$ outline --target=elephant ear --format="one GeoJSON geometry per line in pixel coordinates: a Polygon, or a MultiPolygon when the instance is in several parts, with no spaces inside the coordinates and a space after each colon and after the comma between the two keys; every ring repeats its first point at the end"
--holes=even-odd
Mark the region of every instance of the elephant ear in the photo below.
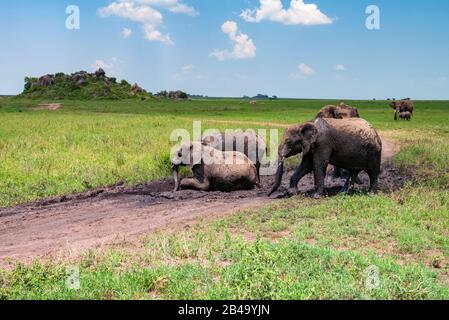
{"type": "Polygon", "coordinates": [[[190,157],[189,164],[187,164],[188,169],[192,169],[194,166],[199,165],[202,163],[202,157],[203,147],[206,147],[201,143],[192,143],[190,146],[189,155],[190,157]]]}
{"type": "Polygon", "coordinates": [[[313,146],[316,142],[318,137],[318,131],[317,127],[313,124],[311,123],[307,123],[302,127],[301,131],[302,139],[303,155],[305,155],[309,153],[313,146]]]}

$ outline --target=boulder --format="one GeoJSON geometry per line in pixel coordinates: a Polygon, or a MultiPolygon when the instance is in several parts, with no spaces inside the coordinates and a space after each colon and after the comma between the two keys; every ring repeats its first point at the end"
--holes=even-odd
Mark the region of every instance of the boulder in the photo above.
{"type": "Polygon", "coordinates": [[[105,77],[106,73],[105,72],[102,68],[100,68],[95,72],[95,76],[98,78],[102,78],[105,77]]]}
{"type": "Polygon", "coordinates": [[[135,94],[144,92],[145,90],[142,88],[136,83],[131,87],[131,92],[135,94]]]}
{"type": "Polygon", "coordinates": [[[76,85],[78,86],[82,86],[85,82],[86,84],[86,82],[85,78],[81,78],[83,77],[79,78],[76,82],[76,85]]]}
{"type": "Polygon", "coordinates": [[[54,80],[52,76],[50,75],[47,75],[43,76],[38,79],[38,83],[37,83],[39,87],[46,87],[50,86],[54,84],[54,80]]]}
{"type": "Polygon", "coordinates": [[[76,85],[79,86],[83,85],[86,81],[87,74],[79,72],[80,73],[76,73],[71,76],[72,81],[75,82],[76,85]]]}

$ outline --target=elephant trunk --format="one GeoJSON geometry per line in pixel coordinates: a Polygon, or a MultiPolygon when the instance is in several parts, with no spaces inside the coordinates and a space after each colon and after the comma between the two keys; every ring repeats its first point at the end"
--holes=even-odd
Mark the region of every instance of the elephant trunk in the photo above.
{"type": "Polygon", "coordinates": [[[174,192],[179,191],[180,187],[179,172],[179,166],[177,165],[172,165],[172,173],[174,180],[175,183],[174,192]]]}
{"type": "Polygon", "coordinates": [[[269,196],[270,196],[279,189],[279,188],[281,184],[284,172],[284,159],[282,158],[279,163],[278,168],[276,173],[275,182],[271,190],[268,195],[269,196]]]}

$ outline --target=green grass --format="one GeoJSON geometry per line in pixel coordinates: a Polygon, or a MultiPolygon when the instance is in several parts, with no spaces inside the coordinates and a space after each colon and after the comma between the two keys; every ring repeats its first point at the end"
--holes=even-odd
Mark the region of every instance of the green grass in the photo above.
{"type": "MultiPolygon", "coordinates": [[[[293,299],[449,299],[449,134],[448,119],[449,103],[434,101],[418,102],[415,118],[410,122],[394,122],[392,112],[384,101],[350,101],[350,105],[358,106],[361,114],[378,128],[384,136],[402,145],[402,149],[394,164],[411,178],[402,190],[391,194],[339,196],[317,201],[300,196],[273,204],[255,211],[243,211],[218,221],[199,221],[191,229],[150,235],[142,240],[142,249],[130,254],[125,248],[109,250],[105,252],[91,251],[81,258],[63,263],[36,263],[30,266],[17,265],[11,270],[0,271],[0,299],[293,299]],[[81,290],[69,290],[65,284],[67,278],[66,269],[70,264],[80,268],[81,290]],[[379,270],[379,287],[366,287],[367,269],[373,266],[379,270]]],[[[235,100],[168,102],[147,101],[93,102],[66,101],[62,110],[50,112],[32,110],[38,101],[0,99],[0,205],[6,206],[43,197],[79,191],[121,181],[133,184],[168,176],[168,135],[174,127],[191,130],[192,120],[205,120],[204,127],[265,127],[262,123],[289,124],[311,119],[321,106],[336,101],[300,100],[266,101],[254,106],[235,100]],[[252,124],[244,126],[234,121],[245,121],[252,124]]]]}
{"type": "MultiPolygon", "coordinates": [[[[165,101],[138,101],[134,100],[114,101],[63,101],[64,109],[56,111],[38,111],[34,109],[40,101],[24,99],[1,99],[0,104],[0,191],[0,206],[9,206],[46,197],[66,194],[122,182],[134,184],[169,176],[168,160],[170,147],[169,136],[174,128],[192,129],[192,120],[204,120],[203,128],[248,127],[268,127],[263,122],[270,122],[272,126],[311,120],[321,106],[337,101],[301,100],[285,100],[260,102],[255,107],[239,100],[204,100],[179,102],[165,101]],[[254,125],[217,123],[216,121],[248,121],[262,124],[254,125]]],[[[392,112],[384,101],[350,101],[360,108],[361,114],[381,130],[409,132],[414,136],[407,138],[415,143],[419,140],[422,144],[414,144],[415,152],[425,157],[429,148],[440,148],[438,154],[441,158],[433,164],[444,167],[448,160],[447,145],[448,130],[446,111],[448,102],[417,102],[417,117],[411,122],[392,122],[392,112]],[[429,133],[441,140],[439,146],[429,143],[429,133]]],[[[446,172],[441,179],[449,180],[446,172]]]]}

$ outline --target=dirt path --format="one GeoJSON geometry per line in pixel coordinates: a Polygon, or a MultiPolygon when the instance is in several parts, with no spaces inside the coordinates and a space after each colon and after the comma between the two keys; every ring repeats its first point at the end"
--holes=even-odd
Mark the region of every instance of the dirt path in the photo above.
{"type": "MultiPolygon", "coordinates": [[[[27,262],[37,258],[60,259],[77,256],[88,249],[105,247],[112,244],[138,240],[141,236],[158,230],[185,226],[201,219],[213,219],[232,214],[240,210],[259,208],[275,200],[269,199],[266,195],[273,182],[273,177],[263,177],[261,189],[231,193],[182,191],[175,194],[170,191],[173,187],[171,181],[162,181],[131,188],[120,186],[102,189],[68,197],[49,199],[30,205],[0,210],[0,266],[6,266],[8,259],[12,259],[27,262]]],[[[389,161],[399,149],[391,142],[384,140],[383,172],[380,178],[380,188],[386,191],[397,189],[403,182],[401,177],[389,165],[389,161]]],[[[342,184],[342,180],[328,177],[326,181],[328,194],[335,194],[342,184]]],[[[300,183],[300,192],[311,192],[313,188],[313,179],[309,174],[300,183]]],[[[368,188],[368,177],[362,174],[363,184],[356,189],[368,188]]],[[[286,185],[292,171],[284,176],[284,185],[286,185]]]]}

